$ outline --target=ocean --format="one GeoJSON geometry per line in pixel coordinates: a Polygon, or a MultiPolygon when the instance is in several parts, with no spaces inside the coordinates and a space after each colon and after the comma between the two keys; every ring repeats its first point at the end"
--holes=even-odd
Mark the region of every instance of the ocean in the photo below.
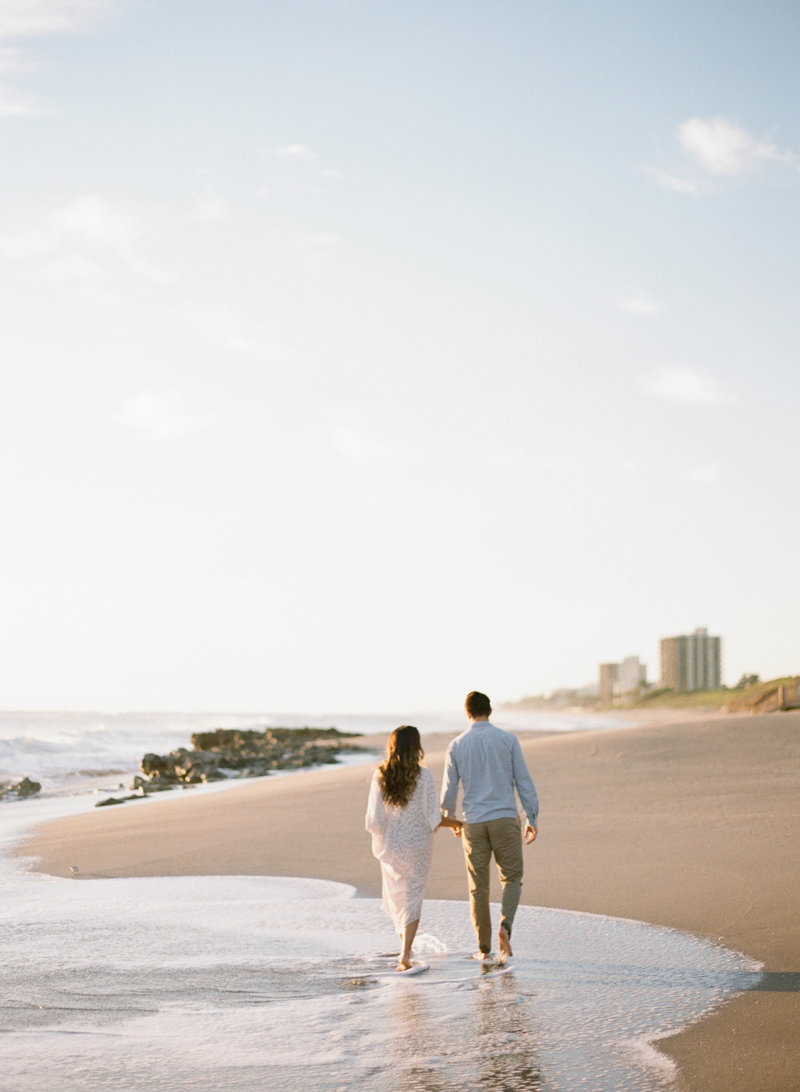
{"type": "MultiPolygon", "coordinates": [[[[657,1047],[660,1038],[699,1019],[731,996],[758,983],[761,968],[744,956],[694,936],[640,922],[530,906],[520,907],[514,930],[515,957],[507,970],[487,970],[467,957],[474,943],[465,901],[426,900],[414,954],[430,968],[410,978],[392,972],[397,941],[377,899],[359,897],[351,887],[326,881],[246,876],[74,880],[38,875],[34,864],[4,854],[0,861],[4,896],[0,912],[0,1024],[2,1032],[4,1092],[85,1092],[113,1088],[175,1092],[213,1089],[336,1092],[471,1092],[650,1092],[671,1087],[676,1073],[657,1047]]],[[[130,777],[143,752],[186,744],[192,731],[213,726],[315,725],[381,734],[400,723],[395,717],[256,717],[208,715],[94,715],[89,714],[0,714],[3,778],[26,774],[43,782],[43,792],[30,800],[0,802],[0,853],[43,820],[88,810],[96,794],[130,777]]],[[[559,730],[545,719],[496,716],[505,727],[559,730]]],[[[457,719],[412,717],[423,732],[458,729],[457,719]]],[[[600,727],[596,719],[567,718],[562,730],[600,727]]],[[[191,791],[235,791],[235,782],[191,791]]]]}
{"type": "MultiPolygon", "coordinates": [[[[26,776],[40,783],[44,795],[103,790],[131,780],[145,752],[164,753],[181,746],[189,746],[191,733],[216,728],[335,727],[342,731],[370,735],[386,734],[402,723],[416,724],[424,738],[428,732],[459,732],[466,724],[464,713],[370,714],[174,713],[12,712],[0,712],[0,782],[26,776]]],[[[575,713],[524,713],[513,711],[496,715],[494,722],[513,731],[574,731],[615,726],[615,718],[575,713]]]]}

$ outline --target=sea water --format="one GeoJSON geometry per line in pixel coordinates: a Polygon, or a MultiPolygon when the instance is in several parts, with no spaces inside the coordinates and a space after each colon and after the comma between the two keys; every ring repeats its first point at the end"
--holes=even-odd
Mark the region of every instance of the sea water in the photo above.
{"type": "MultiPolygon", "coordinates": [[[[383,1092],[388,1088],[411,1092],[652,1092],[670,1087],[674,1066],[658,1049],[658,1039],[705,1016],[726,999],[759,983],[760,967],[740,954],[684,933],[629,920],[528,906],[520,907],[513,927],[514,956],[507,968],[487,967],[469,958],[474,942],[465,901],[426,900],[414,954],[429,970],[412,978],[396,974],[397,940],[377,898],[359,898],[352,887],[327,881],[246,876],[109,879],[54,878],[34,872],[36,862],[0,859],[0,1018],[3,1092],[90,1092],[112,1088],[172,1092],[268,1089],[275,1092],[383,1092]]],[[[0,845],[6,849],[33,823],[87,809],[92,802],[74,795],[0,806],[0,845]]],[[[235,784],[200,791],[236,791],[235,784]]]]}
{"type": "Polygon", "coordinates": [[[688,1025],[758,979],[757,968],[742,956],[688,935],[631,921],[522,906],[513,928],[516,953],[508,969],[490,969],[468,958],[472,937],[464,901],[426,901],[415,953],[430,969],[412,978],[393,972],[397,942],[377,899],[357,898],[351,888],[331,882],[254,877],[191,877],[72,881],[28,875],[8,882],[0,929],[4,1090],[11,1092],[126,1090],[259,1089],[326,1092],[383,1092],[388,1088],[419,1092],[527,1092],[590,1089],[594,1092],[648,1092],[670,1086],[674,1067],[652,1044],[672,1030],[688,1025]]]}
{"type": "MultiPolygon", "coordinates": [[[[398,714],[153,713],[33,712],[0,712],[0,781],[14,781],[26,776],[40,783],[45,794],[84,791],[101,778],[115,787],[118,782],[128,783],[146,752],[162,754],[181,746],[189,747],[192,733],[216,728],[327,727],[369,736],[388,733],[402,723],[414,723],[420,730],[424,741],[426,733],[441,732],[457,733],[467,726],[464,713],[456,711],[451,714],[436,713],[398,714]]],[[[612,727],[619,722],[612,716],[572,713],[524,713],[514,711],[498,713],[495,722],[511,731],[576,731],[592,728],[612,727]]]]}
{"type": "MultiPolygon", "coordinates": [[[[746,957],[699,938],[639,922],[528,906],[520,907],[514,926],[514,957],[507,968],[488,968],[468,958],[475,943],[465,901],[426,900],[414,955],[430,969],[411,978],[395,974],[397,940],[378,899],[359,898],[351,887],[326,881],[261,877],[192,877],[121,879],[63,879],[36,874],[34,862],[0,858],[0,1018],[3,1092],[84,1092],[112,1088],[166,1092],[213,1089],[336,1092],[524,1092],[652,1092],[671,1086],[674,1066],[658,1049],[658,1039],[703,1017],[729,997],[758,983],[761,969],[746,957]]],[[[39,822],[91,809],[93,795],[65,795],[57,787],[32,800],[0,803],[0,854],[39,822]]],[[[120,754],[125,730],[116,724],[116,742],[105,752],[120,754]]],[[[237,791],[234,783],[197,788],[194,792],[237,791]]],[[[72,724],[73,741],[87,739],[86,724],[72,724]]],[[[51,739],[50,757],[63,751],[63,740],[51,739]]],[[[171,732],[161,723],[161,744],[171,732]]]]}

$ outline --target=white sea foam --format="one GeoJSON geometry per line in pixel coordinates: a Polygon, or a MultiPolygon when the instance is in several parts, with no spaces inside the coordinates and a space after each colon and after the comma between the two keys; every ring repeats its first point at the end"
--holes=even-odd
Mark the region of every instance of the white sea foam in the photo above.
{"type": "Polygon", "coordinates": [[[196,877],[77,881],[18,875],[9,879],[0,928],[4,1085],[8,1092],[107,1089],[256,1089],[378,1092],[388,1087],[423,1092],[592,1089],[596,1092],[649,1092],[669,1085],[672,1068],[647,1042],[699,1018],[728,996],[753,984],[758,969],[741,956],[690,936],[629,921],[530,907],[520,908],[513,935],[518,955],[505,973],[489,972],[465,956],[473,940],[465,902],[427,901],[417,948],[431,970],[410,980],[393,975],[389,956],[397,942],[377,899],[358,899],[351,888],[330,882],[252,877],[196,877]]]}

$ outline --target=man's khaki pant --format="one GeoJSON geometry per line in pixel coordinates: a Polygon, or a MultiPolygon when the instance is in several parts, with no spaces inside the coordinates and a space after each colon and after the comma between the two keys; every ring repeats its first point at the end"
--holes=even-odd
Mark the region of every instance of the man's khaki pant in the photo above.
{"type": "Polygon", "coordinates": [[[493,820],[464,825],[462,834],[469,885],[471,916],[478,940],[479,949],[485,953],[491,952],[492,934],[490,911],[490,863],[493,855],[498,868],[502,886],[501,919],[510,928],[520,900],[523,870],[523,855],[520,822],[519,818],[505,817],[493,820]]]}

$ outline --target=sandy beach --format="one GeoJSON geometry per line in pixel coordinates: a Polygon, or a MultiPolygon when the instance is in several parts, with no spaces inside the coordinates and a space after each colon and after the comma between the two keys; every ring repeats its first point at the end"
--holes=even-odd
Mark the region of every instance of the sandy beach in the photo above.
{"type": "MultiPolygon", "coordinates": [[[[763,986],[733,999],[706,1020],[659,1045],[680,1067],[675,1088],[697,1092],[786,1092],[800,1088],[800,882],[797,866],[800,826],[800,712],[757,717],[716,717],[572,734],[519,735],[542,801],[539,839],[526,852],[524,903],[626,917],[684,930],[734,948],[765,963],[763,986]]],[[[36,860],[36,869],[59,876],[111,877],[227,874],[312,877],[353,884],[363,896],[380,895],[379,874],[362,824],[371,765],[243,783],[225,791],[192,797],[187,792],[95,811],[41,826],[17,851],[36,860]]],[[[462,846],[446,831],[438,832],[428,898],[466,899],[462,846]]],[[[427,763],[439,780],[448,736],[424,735],[427,763]]],[[[363,742],[380,749],[384,740],[369,738],[363,742]]]]}

